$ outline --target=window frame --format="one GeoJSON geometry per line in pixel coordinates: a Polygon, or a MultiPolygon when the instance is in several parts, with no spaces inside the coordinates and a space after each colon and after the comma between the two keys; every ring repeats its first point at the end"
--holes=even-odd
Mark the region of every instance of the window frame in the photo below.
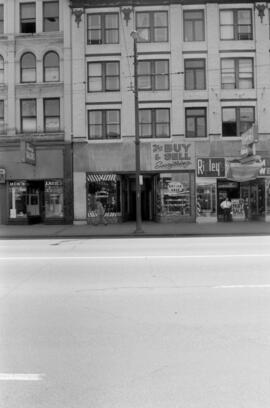
{"type": "Polygon", "coordinates": [[[2,98],[0,101],[0,134],[3,134],[4,132],[5,115],[5,102],[2,98]],[[2,111],[2,116],[1,114],[2,111]]]}
{"type": "Polygon", "coordinates": [[[149,39],[146,40],[142,38],[140,38],[139,34],[138,36],[137,42],[144,43],[167,43],[169,40],[169,30],[168,11],[166,10],[161,10],[157,11],[151,10],[153,11],[140,11],[136,12],[136,31],[139,33],[140,29],[142,29],[142,27],[138,27],[138,16],[141,14],[148,14],[149,16],[149,26],[145,26],[144,28],[148,30],[149,34],[149,39]],[[162,14],[166,14],[166,26],[161,26],[155,25],[155,14],[162,14]],[[162,40],[156,40],[155,30],[159,28],[166,28],[166,39],[162,40]]]}
{"type": "Polygon", "coordinates": [[[20,3],[20,33],[25,34],[29,33],[30,34],[36,33],[36,3],[34,2],[28,2],[26,3],[20,3]],[[32,19],[27,19],[22,20],[22,8],[28,5],[32,5],[34,9],[34,30],[29,31],[25,31],[22,29],[23,21],[26,23],[24,24],[26,24],[28,20],[32,21],[32,19]]]}
{"type": "Polygon", "coordinates": [[[107,141],[116,140],[120,140],[121,138],[121,110],[119,109],[94,109],[92,110],[88,110],[88,140],[90,141],[103,140],[107,141]],[[107,116],[108,112],[117,112],[118,114],[118,121],[116,124],[119,128],[119,133],[117,137],[107,137],[108,133],[107,128],[109,124],[107,120],[107,116]],[[102,137],[91,137],[90,127],[94,125],[91,125],[90,116],[92,112],[100,112],[101,114],[101,123],[97,126],[100,126],[102,131],[102,137]]]}
{"type": "Polygon", "coordinates": [[[254,89],[254,59],[251,57],[237,57],[235,58],[221,58],[221,66],[220,64],[221,70],[221,89],[254,89]],[[234,77],[234,82],[235,86],[233,87],[224,87],[223,78],[224,72],[222,72],[222,62],[227,60],[228,61],[233,61],[234,63],[234,73],[233,71],[234,77]],[[252,77],[251,79],[247,77],[241,78],[240,77],[241,72],[240,71],[240,61],[242,60],[250,60],[251,62],[251,68],[252,77]],[[241,87],[239,86],[242,80],[245,81],[250,80],[251,82],[251,87],[245,88],[247,87],[241,87]]]}
{"type": "Polygon", "coordinates": [[[247,41],[253,40],[253,13],[251,8],[234,8],[232,9],[220,9],[219,16],[220,39],[222,41],[247,41]],[[242,12],[240,11],[249,11],[250,17],[250,24],[239,24],[238,12],[242,12]],[[221,24],[221,16],[222,12],[231,12],[233,15],[233,24],[221,24]],[[222,38],[222,32],[221,28],[224,26],[226,27],[228,26],[232,26],[233,32],[233,38],[222,38]],[[249,38],[238,38],[242,35],[240,34],[239,27],[243,25],[244,26],[250,26],[251,30],[250,31],[249,38]]]}
{"type": "Polygon", "coordinates": [[[43,128],[45,133],[57,133],[61,131],[61,105],[60,98],[58,97],[51,97],[47,98],[44,98],[43,101],[43,128]],[[58,105],[59,111],[56,113],[58,114],[50,115],[46,115],[46,103],[52,101],[58,101],[58,105]],[[48,118],[58,118],[58,127],[57,129],[49,130],[46,126],[46,119],[50,119],[48,118]]]}
{"type": "Polygon", "coordinates": [[[207,108],[205,107],[186,107],[185,110],[185,138],[192,139],[198,139],[202,138],[203,139],[207,138],[208,134],[207,133],[207,108]],[[188,133],[188,123],[187,123],[189,118],[193,118],[195,123],[195,135],[193,136],[189,136],[188,133]],[[204,136],[198,135],[198,120],[200,119],[203,118],[204,120],[204,128],[205,134],[204,136]],[[188,115],[188,111],[194,111],[197,110],[202,110],[204,111],[204,115],[188,115]]]}
{"type": "Polygon", "coordinates": [[[113,61],[89,61],[87,64],[87,91],[88,93],[101,92],[119,92],[120,90],[120,61],[116,61],[112,60],[113,61]],[[101,80],[101,89],[99,90],[90,90],[90,78],[100,78],[101,80]],[[97,76],[97,75],[90,76],[89,73],[89,68],[91,64],[101,65],[101,75],[97,76]],[[106,66],[111,63],[115,63],[118,67],[118,74],[116,75],[107,75],[106,66]],[[118,80],[118,89],[107,89],[107,79],[110,77],[117,78],[118,80]]]}
{"type": "Polygon", "coordinates": [[[241,137],[241,123],[251,123],[251,127],[255,122],[255,107],[253,106],[224,106],[220,109],[222,109],[222,137],[225,138],[230,138],[241,137]],[[235,110],[236,126],[236,135],[224,135],[224,123],[230,123],[228,122],[224,122],[223,119],[224,115],[223,113],[225,109],[233,109],[235,110]],[[246,121],[246,122],[241,121],[241,109],[248,109],[252,109],[253,115],[253,122],[246,121]]]}
{"type": "Polygon", "coordinates": [[[87,44],[90,45],[98,45],[115,44],[119,44],[120,42],[119,18],[119,13],[115,12],[109,12],[107,13],[87,13],[87,44]],[[106,28],[105,21],[106,23],[106,16],[111,16],[109,15],[113,15],[117,16],[117,28],[106,28]],[[90,20],[91,16],[100,16],[100,28],[98,29],[91,29],[90,26],[90,20]],[[106,39],[106,32],[109,31],[114,31],[112,30],[116,31],[117,29],[117,41],[115,42],[107,42],[106,39]],[[97,31],[99,30],[101,34],[100,38],[100,42],[94,42],[90,40],[91,36],[88,34],[92,31],[97,31]]]}
{"type": "Polygon", "coordinates": [[[166,91],[170,89],[170,85],[169,60],[167,59],[153,59],[149,60],[139,60],[138,63],[138,90],[141,91],[166,91]],[[162,75],[166,76],[168,86],[165,88],[161,88],[157,87],[156,81],[159,76],[160,76],[162,75]],[[166,62],[167,64],[167,72],[165,73],[157,73],[156,70],[156,63],[160,63],[158,62],[166,62]],[[139,67],[140,63],[149,63],[150,67],[149,75],[145,74],[140,74],[139,71],[139,67]],[[140,87],[140,78],[143,77],[149,77],[150,79],[150,87],[146,88],[140,87]]]}
{"type": "Polygon", "coordinates": [[[184,62],[185,88],[185,90],[206,90],[206,62],[205,58],[193,58],[189,59],[185,59],[184,62]],[[195,67],[191,68],[187,68],[186,66],[188,62],[192,62],[194,61],[199,62],[197,61],[203,62],[203,68],[199,68],[195,67]],[[203,82],[203,87],[198,87],[197,84],[199,80],[198,81],[197,75],[198,71],[203,71],[203,78],[204,84],[203,82]],[[193,86],[194,87],[190,88],[187,86],[187,71],[192,71],[192,76],[193,86]]]}
{"type": "Polygon", "coordinates": [[[0,53],[0,84],[4,84],[5,76],[5,65],[4,58],[0,53]]]}
{"type": "Polygon", "coordinates": [[[46,52],[43,57],[43,81],[44,83],[51,82],[59,82],[60,80],[60,59],[59,55],[56,51],[52,50],[50,50],[46,52]],[[45,61],[46,57],[51,53],[54,54],[57,56],[58,60],[58,65],[56,66],[47,66],[45,65],[45,61]],[[58,79],[56,80],[46,80],[46,69],[48,69],[49,68],[57,68],[58,79]]]}
{"type": "Polygon", "coordinates": [[[43,32],[58,32],[60,29],[60,24],[59,13],[60,11],[59,2],[58,0],[55,0],[51,1],[43,1],[42,9],[43,15],[42,14],[43,19],[42,22],[43,28],[42,26],[43,32]],[[54,4],[58,5],[58,15],[53,17],[56,21],[57,27],[57,29],[48,29],[50,30],[45,29],[46,21],[46,19],[49,17],[45,17],[45,7],[50,4],[54,4]]]}
{"type": "Polygon", "coordinates": [[[183,10],[183,34],[184,42],[201,42],[205,41],[205,10],[203,9],[196,10],[192,9],[190,10],[186,9],[188,10],[183,10]],[[195,25],[197,21],[202,22],[202,38],[197,40],[196,35],[195,25]],[[186,33],[187,29],[186,28],[186,23],[190,21],[191,23],[192,21],[192,39],[187,39],[186,33]],[[191,12],[196,13],[201,12],[202,14],[202,18],[190,19],[192,18],[186,18],[187,13],[193,13],[191,12]]]}
{"type": "Polygon", "coordinates": [[[0,4],[0,35],[4,34],[4,4],[0,4]]]}
{"type": "Polygon", "coordinates": [[[36,59],[36,57],[34,53],[28,51],[23,54],[22,55],[20,59],[20,83],[36,83],[37,79],[36,59]],[[22,66],[23,58],[28,54],[34,57],[35,63],[36,64],[32,67],[24,67],[22,66]],[[34,71],[35,75],[34,76],[34,80],[23,80],[23,72],[26,70],[30,70],[34,71]]]}
{"type": "Polygon", "coordinates": [[[36,133],[37,131],[37,100],[34,98],[22,98],[24,99],[20,99],[20,125],[21,133],[36,133]],[[23,102],[25,102],[26,101],[34,101],[35,103],[35,116],[29,115],[23,115],[23,102]],[[35,119],[35,130],[33,130],[29,132],[25,131],[23,127],[23,119],[26,118],[35,119]]]}
{"type": "Polygon", "coordinates": [[[139,138],[142,139],[169,139],[171,135],[170,112],[170,108],[141,108],[143,109],[139,109],[139,138]],[[168,115],[168,122],[158,122],[157,119],[157,111],[162,111],[160,110],[167,111],[168,115]],[[144,111],[150,111],[150,115],[151,121],[150,123],[145,123],[141,122],[140,117],[140,113],[144,111]],[[158,134],[157,130],[159,124],[163,126],[164,126],[164,124],[168,126],[168,136],[157,136],[158,134]],[[151,126],[151,136],[142,136],[142,132],[141,130],[143,125],[144,125],[146,124],[151,126]]]}

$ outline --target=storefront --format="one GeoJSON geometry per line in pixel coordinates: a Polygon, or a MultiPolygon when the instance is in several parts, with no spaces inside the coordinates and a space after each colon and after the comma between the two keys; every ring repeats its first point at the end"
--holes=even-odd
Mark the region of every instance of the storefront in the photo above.
{"type": "Polygon", "coordinates": [[[61,222],[64,217],[64,205],[63,207],[64,195],[63,180],[19,180],[9,181],[7,186],[8,190],[8,223],[22,223],[61,222]]]}

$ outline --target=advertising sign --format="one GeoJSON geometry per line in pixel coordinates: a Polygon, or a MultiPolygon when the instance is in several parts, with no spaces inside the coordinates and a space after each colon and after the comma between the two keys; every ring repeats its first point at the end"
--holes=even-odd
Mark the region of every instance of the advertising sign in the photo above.
{"type": "Polygon", "coordinates": [[[262,161],[263,165],[259,172],[259,176],[270,176],[270,157],[265,157],[267,158],[262,158],[262,161]]]}
{"type": "Polygon", "coordinates": [[[223,158],[198,158],[197,161],[197,177],[225,177],[225,159],[223,158]]]}
{"type": "Polygon", "coordinates": [[[6,180],[6,170],[4,168],[0,168],[0,184],[5,184],[6,180]]]}
{"type": "Polygon", "coordinates": [[[194,143],[179,143],[160,142],[156,143],[151,143],[151,150],[152,170],[162,170],[166,171],[171,170],[190,170],[195,168],[195,162],[194,143]]]}
{"type": "Polygon", "coordinates": [[[36,165],[36,150],[33,144],[27,141],[22,141],[21,144],[21,148],[22,162],[27,163],[32,165],[36,165]]]}

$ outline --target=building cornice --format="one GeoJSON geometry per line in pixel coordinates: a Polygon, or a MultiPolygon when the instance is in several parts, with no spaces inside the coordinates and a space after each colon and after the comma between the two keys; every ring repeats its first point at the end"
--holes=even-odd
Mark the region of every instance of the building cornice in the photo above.
{"type": "Polygon", "coordinates": [[[264,3],[269,4],[270,0],[259,1],[253,0],[191,0],[69,0],[71,8],[89,8],[110,7],[141,6],[169,5],[175,4],[184,5],[204,5],[208,3],[217,4],[253,4],[264,3]]]}

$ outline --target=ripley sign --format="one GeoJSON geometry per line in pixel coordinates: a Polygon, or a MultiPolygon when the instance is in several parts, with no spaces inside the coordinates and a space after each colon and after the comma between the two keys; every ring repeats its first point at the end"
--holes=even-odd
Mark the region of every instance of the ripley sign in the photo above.
{"type": "Polygon", "coordinates": [[[197,177],[225,177],[225,159],[223,158],[198,158],[197,161],[197,177]]]}
{"type": "Polygon", "coordinates": [[[151,148],[152,170],[164,170],[166,171],[171,170],[190,170],[195,168],[195,164],[194,143],[171,143],[161,142],[159,143],[151,143],[151,148]]]}

